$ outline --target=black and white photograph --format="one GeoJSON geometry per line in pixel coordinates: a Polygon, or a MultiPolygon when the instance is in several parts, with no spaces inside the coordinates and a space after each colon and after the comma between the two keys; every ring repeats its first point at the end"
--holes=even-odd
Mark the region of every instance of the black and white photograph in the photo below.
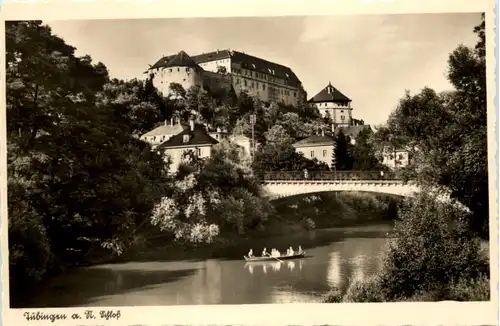
{"type": "Polygon", "coordinates": [[[495,38],[489,17],[494,12],[470,12],[222,17],[5,20],[5,143],[7,204],[3,236],[8,238],[8,258],[4,255],[7,309],[21,309],[115,307],[298,304],[486,302],[497,300],[496,281],[492,279],[491,257],[497,252],[496,194],[496,143],[488,143],[496,120],[491,83],[489,53],[495,38]]]}

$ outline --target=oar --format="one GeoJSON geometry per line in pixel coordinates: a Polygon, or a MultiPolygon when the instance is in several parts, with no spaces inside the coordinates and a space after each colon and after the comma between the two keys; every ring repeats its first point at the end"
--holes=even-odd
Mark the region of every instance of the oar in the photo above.
{"type": "Polygon", "coordinates": [[[269,256],[275,259],[280,262],[284,262],[276,257],[272,256],[268,254],[269,256]]]}

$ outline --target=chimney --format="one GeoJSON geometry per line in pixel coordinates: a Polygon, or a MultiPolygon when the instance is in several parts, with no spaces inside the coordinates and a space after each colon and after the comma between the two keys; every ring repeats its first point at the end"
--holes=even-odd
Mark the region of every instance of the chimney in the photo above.
{"type": "Polygon", "coordinates": [[[194,121],[192,119],[189,121],[190,129],[192,131],[194,131],[194,121]]]}

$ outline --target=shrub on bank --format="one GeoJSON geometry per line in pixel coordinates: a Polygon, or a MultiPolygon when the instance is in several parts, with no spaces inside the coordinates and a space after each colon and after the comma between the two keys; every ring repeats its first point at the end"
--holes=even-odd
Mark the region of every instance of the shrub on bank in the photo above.
{"type": "MultiPolygon", "coordinates": [[[[273,203],[276,209],[276,214],[275,218],[280,218],[291,223],[308,219],[315,222],[314,228],[325,228],[339,226],[352,225],[369,222],[391,220],[397,217],[396,208],[400,198],[368,193],[344,192],[337,193],[323,193],[298,197],[285,198],[273,203]]],[[[310,222],[305,222],[309,226],[310,222]]]]}
{"type": "MultiPolygon", "coordinates": [[[[394,237],[389,244],[383,258],[383,267],[374,277],[361,283],[352,282],[342,298],[342,302],[418,301],[456,300],[460,301],[479,300],[489,300],[489,266],[488,259],[482,252],[480,242],[468,228],[469,213],[453,203],[436,201],[427,192],[423,192],[415,198],[406,199],[401,206],[399,212],[399,220],[395,221],[394,237]]],[[[326,302],[332,302],[339,295],[333,294],[326,302]]]]}

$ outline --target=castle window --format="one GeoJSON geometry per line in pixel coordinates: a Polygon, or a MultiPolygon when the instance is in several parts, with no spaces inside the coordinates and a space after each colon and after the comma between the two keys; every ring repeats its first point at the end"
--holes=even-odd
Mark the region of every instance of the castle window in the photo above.
{"type": "Polygon", "coordinates": [[[236,84],[239,84],[240,83],[240,79],[238,77],[236,80],[236,84]]]}
{"type": "Polygon", "coordinates": [[[310,157],[313,158],[314,158],[314,151],[311,151],[310,153],[310,157]]]}
{"type": "Polygon", "coordinates": [[[262,84],[262,87],[264,91],[265,89],[265,84],[262,84]]]}
{"type": "Polygon", "coordinates": [[[190,72],[190,68],[188,67],[187,66],[185,70],[187,71],[185,72],[190,72]]]}
{"type": "Polygon", "coordinates": [[[196,148],[196,150],[197,156],[201,156],[201,148],[196,148]]]}
{"type": "Polygon", "coordinates": [[[247,80],[245,78],[244,83],[245,88],[247,85],[247,80]]]}
{"type": "Polygon", "coordinates": [[[172,71],[172,69],[170,67],[169,70],[170,74],[172,71]]]}
{"type": "Polygon", "coordinates": [[[180,72],[180,68],[177,68],[177,71],[180,72]]]}
{"type": "Polygon", "coordinates": [[[326,157],[327,155],[327,150],[323,150],[323,157],[326,157]]]}

